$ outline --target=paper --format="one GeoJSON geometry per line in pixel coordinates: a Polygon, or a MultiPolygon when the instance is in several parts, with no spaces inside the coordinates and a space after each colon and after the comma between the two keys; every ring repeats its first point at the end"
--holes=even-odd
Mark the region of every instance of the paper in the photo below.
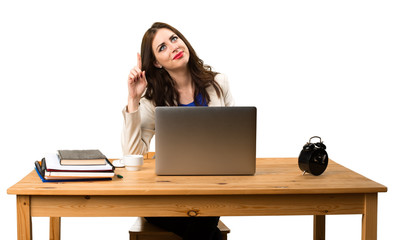
{"type": "Polygon", "coordinates": [[[54,170],[75,171],[112,171],[112,169],[113,169],[111,165],[107,163],[106,165],[93,165],[87,166],[80,165],[76,166],[68,165],[62,165],[60,164],[60,160],[58,154],[54,153],[49,153],[45,155],[46,167],[49,170],[54,170]]]}

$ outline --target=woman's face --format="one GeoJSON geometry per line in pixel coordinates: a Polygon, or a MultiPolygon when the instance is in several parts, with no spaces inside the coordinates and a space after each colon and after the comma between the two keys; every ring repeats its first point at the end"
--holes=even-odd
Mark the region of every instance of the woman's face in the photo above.
{"type": "Polygon", "coordinates": [[[156,60],[154,65],[159,68],[163,67],[167,70],[174,70],[186,67],[189,59],[189,51],[186,45],[175,33],[170,30],[165,28],[162,28],[157,31],[155,36],[152,42],[152,47],[156,60]]]}

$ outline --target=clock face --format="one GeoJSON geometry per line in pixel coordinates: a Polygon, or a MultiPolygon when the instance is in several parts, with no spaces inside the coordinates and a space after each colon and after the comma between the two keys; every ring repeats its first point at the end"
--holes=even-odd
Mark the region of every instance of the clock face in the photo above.
{"type": "Polygon", "coordinates": [[[325,165],[327,157],[327,154],[323,153],[325,152],[319,151],[313,156],[313,160],[311,160],[315,163],[325,165]]]}
{"type": "Polygon", "coordinates": [[[310,171],[313,175],[318,175],[322,174],[325,170],[327,166],[328,160],[328,156],[326,151],[322,149],[316,149],[311,156],[309,163],[309,167],[310,171]]]}

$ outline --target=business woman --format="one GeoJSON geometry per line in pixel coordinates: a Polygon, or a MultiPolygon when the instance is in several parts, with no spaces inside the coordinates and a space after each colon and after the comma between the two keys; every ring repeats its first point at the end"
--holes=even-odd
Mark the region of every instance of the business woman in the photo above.
{"type": "MultiPolygon", "coordinates": [[[[226,76],[222,74],[215,72],[199,58],[189,42],[177,29],[165,23],[156,22],[145,32],[141,46],[141,55],[137,54],[137,65],[130,72],[128,76],[128,104],[123,110],[124,124],[122,134],[122,147],[124,155],[133,154],[144,154],[148,152],[150,143],[155,131],[155,106],[233,106],[234,102],[231,94],[226,76]]],[[[220,217],[146,217],[147,221],[177,234],[185,240],[218,240],[222,238],[217,225],[220,217]]]]}

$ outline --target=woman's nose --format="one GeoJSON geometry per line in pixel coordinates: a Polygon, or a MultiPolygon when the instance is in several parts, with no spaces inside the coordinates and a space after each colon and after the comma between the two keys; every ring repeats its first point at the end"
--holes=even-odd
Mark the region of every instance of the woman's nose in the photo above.
{"type": "Polygon", "coordinates": [[[171,51],[173,52],[179,48],[177,44],[175,43],[171,43],[170,46],[171,51]]]}

